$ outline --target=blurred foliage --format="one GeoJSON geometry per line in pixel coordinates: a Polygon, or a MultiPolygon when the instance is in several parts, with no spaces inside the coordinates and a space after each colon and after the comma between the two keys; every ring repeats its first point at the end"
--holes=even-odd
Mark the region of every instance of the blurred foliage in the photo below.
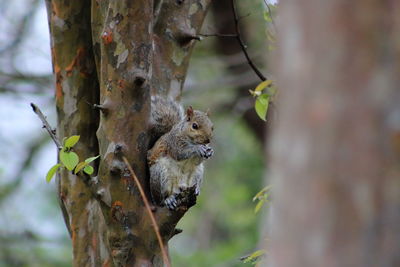
{"type": "Polygon", "coordinates": [[[72,245],[68,240],[64,239],[60,240],[45,240],[30,232],[26,231],[21,233],[10,233],[9,236],[0,236],[0,266],[3,267],[9,266],[28,267],[52,267],[56,266],[63,267],[71,266],[70,260],[71,256],[71,251],[68,247],[72,245]]]}
{"type": "Polygon", "coordinates": [[[219,128],[215,128],[216,138],[213,143],[216,152],[213,159],[206,163],[206,176],[197,206],[189,211],[188,215],[184,217],[178,226],[184,229],[183,234],[176,236],[171,242],[172,262],[178,266],[186,266],[190,261],[190,266],[240,266],[240,256],[253,250],[258,240],[257,218],[254,214],[252,198],[261,186],[263,173],[262,150],[258,142],[240,121],[234,119],[228,115],[213,117],[214,123],[219,128]]]}
{"type": "MultiPolygon", "coordinates": [[[[183,229],[183,233],[176,236],[170,241],[170,250],[173,266],[209,266],[220,267],[251,266],[240,261],[241,256],[250,254],[257,249],[257,244],[260,240],[259,227],[260,216],[254,214],[253,196],[263,187],[264,162],[261,142],[241,118],[245,109],[253,109],[252,98],[248,93],[244,101],[238,98],[237,87],[257,83],[257,78],[252,71],[235,76],[228,69],[236,64],[243,64],[245,59],[242,54],[221,57],[217,55],[214,49],[216,38],[210,37],[197,44],[191,61],[183,98],[184,103],[203,110],[210,108],[215,127],[215,136],[212,144],[215,149],[215,156],[206,163],[206,174],[198,204],[187,213],[178,226],[183,229]],[[238,103],[233,109],[228,103],[238,103]]],[[[0,123],[0,147],[10,147],[10,152],[0,157],[0,188],[11,181],[7,180],[18,166],[25,166],[22,182],[15,187],[13,193],[0,201],[0,267],[17,266],[70,266],[72,254],[71,243],[57,203],[54,185],[47,187],[42,178],[50,165],[55,163],[56,152],[52,143],[35,150],[39,155],[28,164],[23,165],[23,158],[30,155],[29,141],[35,140],[42,132],[40,122],[34,117],[35,128],[28,128],[28,123],[22,123],[21,138],[12,143],[2,138],[6,127],[0,123]],[[16,144],[23,148],[15,148],[16,144]]],[[[51,73],[35,77],[28,76],[20,70],[12,75],[13,79],[23,79],[24,87],[10,87],[11,79],[0,75],[0,103],[7,93],[7,101],[24,107],[15,110],[20,118],[27,120],[32,119],[23,112],[25,104],[21,105],[21,96],[26,88],[28,101],[32,101],[33,93],[39,98],[46,98],[46,102],[41,104],[46,114],[54,117],[52,103],[47,102],[53,95],[51,73]]],[[[266,49],[265,35],[260,33],[265,27],[263,1],[236,1],[241,15],[241,25],[245,28],[248,51],[260,67],[265,60],[264,53],[266,49]]],[[[202,32],[213,32],[213,24],[219,19],[210,13],[202,32]]],[[[43,9],[43,2],[24,0],[17,0],[23,3],[34,3],[36,8],[43,9]]],[[[47,23],[38,28],[47,32],[47,23]]],[[[8,9],[0,4],[0,12],[8,9]]],[[[34,115],[27,104],[28,114],[34,115]]],[[[20,40],[22,45],[27,41],[20,40]]]]}
{"type": "Polygon", "coordinates": [[[256,201],[257,201],[257,203],[254,210],[257,214],[264,205],[265,204],[270,202],[271,186],[267,186],[265,187],[253,197],[253,202],[256,201]]]}
{"type": "Polygon", "coordinates": [[[242,258],[241,260],[243,260],[243,263],[251,263],[257,266],[258,263],[260,263],[261,259],[265,256],[266,252],[266,250],[261,249],[263,250],[258,250],[254,252],[248,256],[242,258]]]}

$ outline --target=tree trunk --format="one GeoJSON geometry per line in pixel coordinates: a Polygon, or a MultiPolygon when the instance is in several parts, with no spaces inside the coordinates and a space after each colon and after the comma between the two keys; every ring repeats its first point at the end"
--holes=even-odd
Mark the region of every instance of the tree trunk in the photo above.
{"type": "MultiPolygon", "coordinates": [[[[82,138],[74,148],[81,160],[100,154],[100,160],[96,167],[97,176],[93,178],[79,177],[66,170],[58,174],[59,197],[65,220],[72,237],[74,266],[164,266],[155,233],[137,188],[133,182],[121,157],[128,159],[150,199],[146,156],[148,148],[147,124],[150,112],[150,94],[161,94],[179,98],[182,90],[192,49],[209,5],[210,0],[180,1],[176,0],[102,1],[95,0],[87,1],[46,0],[50,30],[53,67],[56,80],[56,101],[58,117],[58,135],[60,139],[78,134],[82,138]],[[91,107],[96,103],[96,110],[91,107]]],[[[184,214],[184,209],[174,212],[158,207],[154,212],[165,246],[173,234],[177,223],[184,214]]]]}
{"type": "Polygon", "coordinates": [[[339,266],[400,266],[400,101],[399,80],[400,60],[399,21],[400,1],[360,0],[350,1],[344,0],[324,1],[312,0],[298,1],[290,0],[282,2],[280,9],[280,29],[277,66],[280,96],[278,106],[279,122],[274,129],[271,145],[271,170],[273,194],[273,211],[269,233],[270,266],[288,267],[339,266]]]}

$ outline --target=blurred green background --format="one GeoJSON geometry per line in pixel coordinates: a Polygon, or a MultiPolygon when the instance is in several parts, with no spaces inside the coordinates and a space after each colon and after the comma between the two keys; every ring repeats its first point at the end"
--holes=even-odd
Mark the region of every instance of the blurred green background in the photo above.
{"type": "MultiPolygon", "coordinates": [[[[54,183],[45,184],[45,172],[56,162],[56,150],[29,106],[30,101],[37,103],[48,116],[51,123],[55,125],[54,95],[46,10],[43,1],[31,0],[0,1],[0,214],[0,266],[71,266],[71,245],[57,202],[54,183]]],[[[251,266],[240,262],[239,258],[256,250],[261,236],[260,232],[263,213],[255,215],[252,198],[264,186],[264,146],[267,135],[265,125],[257,116],[253,108],[254,100],[247,90],[253,89],[260,81],[248,66],[235,38],[206,37],[197,44],[191,61],[182,102],[203,110],[210,108],[215,127],[215,137],[212,144],[215,151],[214,157],[206,163],[206,174],[198,204],[187,213],[178,226],[183,229],[183,233],[174,237],[169,244],[173,266],[251,266]]],[[[264,1],[238,1],[241,29],[250,54],[260,69],[265,70],[267,46],[265,21],[263,17],[265,6],[264,1]]],[[[214,2],[202,31],[204,33],[233,33],[233,24],[230,1],[220,0],[214,2]]]]}

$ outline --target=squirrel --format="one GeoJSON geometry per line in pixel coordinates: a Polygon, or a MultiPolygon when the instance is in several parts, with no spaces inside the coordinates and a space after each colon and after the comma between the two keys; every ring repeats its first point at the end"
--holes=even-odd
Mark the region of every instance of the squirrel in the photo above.
{"type": "Polygon", "coordinates": [[[214,152],[209,145],[213,132],[213,125],[209,117],[209,112],[204,112],[188,107],[185,115],[182,106],[170,98],[163,98],[159,96],[152,96],[151,101],[150,134],[153,139],[158,138],[154,145],[148,152],[147,157],[150,173],[150,189],[153,200],[157,205],[164,206],[173,211],[185,203],[185,199],[190,191],[194,192],[195,196],[199,195],[202,182],[204,169],[203,162],[212,156],[214,152]]]}

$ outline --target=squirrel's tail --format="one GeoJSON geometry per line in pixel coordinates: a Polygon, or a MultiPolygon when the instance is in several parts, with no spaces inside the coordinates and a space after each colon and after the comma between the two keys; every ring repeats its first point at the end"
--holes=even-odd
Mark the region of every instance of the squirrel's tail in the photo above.
{"type": "Polygon", "coordinates": [[[151,96],[151,110],[150,127],[151,139],[155,141],[160,137],[171,130],[173,126],[177,124],[184,119],[184,112],[182,106],[175,101],[171,98],[166,96],[157,96],[151,96]]]}

